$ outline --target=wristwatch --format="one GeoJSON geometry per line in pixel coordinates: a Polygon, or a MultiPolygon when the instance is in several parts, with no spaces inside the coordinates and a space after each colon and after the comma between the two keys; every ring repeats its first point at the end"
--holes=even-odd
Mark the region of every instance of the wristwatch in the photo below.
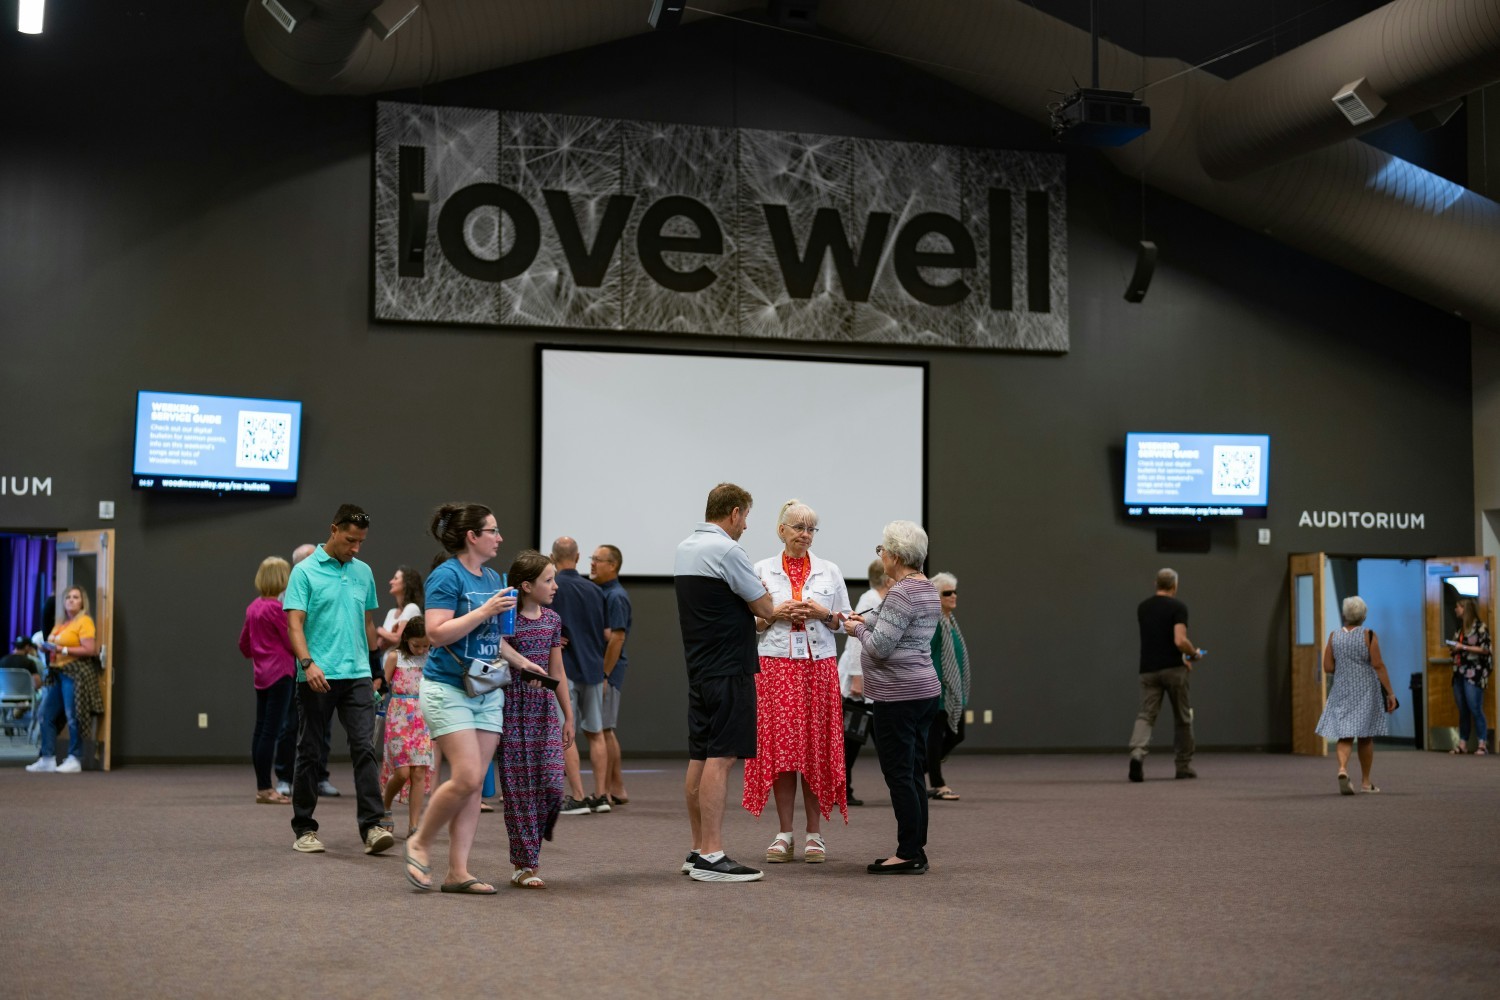
{"type": "Polygon", "coordinates": [[[311,658],[299,658],[297,661],[298,668],[304,671],[309,667],[314,664],[314,660],[311,658]]]}

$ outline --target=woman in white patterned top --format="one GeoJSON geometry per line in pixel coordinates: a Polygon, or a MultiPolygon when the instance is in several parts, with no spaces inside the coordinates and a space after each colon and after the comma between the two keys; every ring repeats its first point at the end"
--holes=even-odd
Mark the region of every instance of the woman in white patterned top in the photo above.
{"type": "Polygon", "coordinates": [[[1348,762],[1354,742],[1358,738],[1363,792],[1379,792],[1371,778],[1375,737],[1388,734],[1387,714],[1394,711],[1397,705],[1375,633],[1363,626],[1368,606],[1360,597],[1345,598],[1342,605],[1343,628],[1331,633],[1324,652],[1323,670],[1334,675],[1324,710],[1315,730],[1323,737],[1337,740],[1338,780],[1341,795],[1354,795],[1347,771],[1348,762]]]}

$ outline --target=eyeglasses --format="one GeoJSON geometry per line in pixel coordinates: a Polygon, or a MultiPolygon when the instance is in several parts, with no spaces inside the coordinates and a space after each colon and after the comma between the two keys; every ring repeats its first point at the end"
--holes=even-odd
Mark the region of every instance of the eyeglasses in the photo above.
{"type": "Polygon", "coordinates": [[[951,590],[945,590],[941,592],[941,597],[952,597],[957,595],[956,589],[951,590]]]}
{"type": "Polygon", "coordinates": [[[815,535],[821,530],[818,527],[804,524],[786,524],[785,526],[796,533],[807,533],[815,535]]]}
{"type": "Polygon", "coordinates": [[[487,527],[478,530],[474,533],[480,535],[487,534],[494,534],[497,538],[502,535],[497,527],[487,527]]]}
{"type": "Polygon", "coordinates": [[[590,563],[605,562],[610,564],[614,564],[614,560],[612,558],[596,556],[590,556],[590,563]]]}

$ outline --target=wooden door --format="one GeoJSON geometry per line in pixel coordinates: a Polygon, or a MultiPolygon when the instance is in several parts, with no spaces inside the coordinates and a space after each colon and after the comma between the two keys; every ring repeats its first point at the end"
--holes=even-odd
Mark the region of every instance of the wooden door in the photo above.
{"type": "MultiPolygon", "coordinates": [[[[1445,643],[1457,629],[1457,620],[1453,610],[1459,596],[1472,596],[1477,599],[1481,617],[1494,636],[1496,605],[1494,578],[1497,559],[1493,556],[1438,557],[1427,560],[1425,605],[1427,661],[1424,682],[1426,709],[1424,746],[1430,750],[1448,750],[1456,743],[1459,717],[1452,690],[1452,655],[1445,643]]],[[[1485,713],[1490,727],[1496,726],[1496,683],[1490,683],[1485,692],[1485,713]]],[[[1469,749],[1473,749],[1479,737],[1470,734],[1469,749]]]]}
{"type": "Polygon", "coordinates": [[[62,616],[61,599],[66,590],[75,586],[82,588],[88,596],[103,671],[100,682],[105,711],[94,735],[98,759],[105,771],[112,767],[112,692],[114,673],[113,625],[114,529],[101,530],[60,532],[57,537],[56,564],[56,591],[59,601],[59,621],[62,616]]]}
{"type": "Polygon", "coordinates": [[[1291,654],[1292,750],[1298,754],[1327,756],[1327,743],[1315,730],[1326,703],[1326,688],[1322,667],[1322,658],[1327,626],[1324,620],[1325,578],[1327,558],[1325,553],[1293,554],[1289,559],[1289,589],[1291,609],[1291,654]]]}

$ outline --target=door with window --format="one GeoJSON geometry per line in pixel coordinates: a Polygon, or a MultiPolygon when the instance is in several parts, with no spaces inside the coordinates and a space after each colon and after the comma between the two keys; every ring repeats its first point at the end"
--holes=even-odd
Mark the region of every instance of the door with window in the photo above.
{"type": "MultiPolygon", "coordinates": [[[[1495,626],[1496,598],[1494,585],[1496,557],[1466,556],[1427,559],[1425,604],[1427,660],[1424,683],[1426,749],[1444,751],[1453,748],[1459,736],[1459,711],[1453,689],[1453,650],[1448,646],[1459,626],[1458,609],[1463,598],[1471,598],[1476,602],[1479,617],[1493,633],[1495,626]]],[[[1496,727],[1496,687],[1492,670],[1491,681],[1482,695],[1488,729],[1496,727]]],[[[1467,748],[1472,751],[1481,735],[1470,732],[1467,748]]]]}
{"type": "Polygon", "coordinates": [[[1325,756],[1327,751],[1326,741],[1314,731],[1326,704],[1326,689],[1322,666],[1323,647],[1327,632],[1324,609],[1326,589],[1327,557],[1325,553],[1293,554],[1289,560],[1289,583],[1291,599],[1291,665],[1290,690],[1292,709],[1292,751],[1298,754],[1325,756]]]}
{"type": "Polygon", "coordinates": [[[81,720],[95,746],[95,758],[104,771],[112,767],[112,696],[114,665],[112,634],[114,619],[113,604],[114,552],[115,532],[111,529],[61,532],[57,535],[55,577],[60,621],[62,616],[61,598],[71,587],[78,587],[84,592],[95,626],[99,660],[103,668],[99,680],[104,708],[103,715],[94,720],[97,725],[81,720]]]}

